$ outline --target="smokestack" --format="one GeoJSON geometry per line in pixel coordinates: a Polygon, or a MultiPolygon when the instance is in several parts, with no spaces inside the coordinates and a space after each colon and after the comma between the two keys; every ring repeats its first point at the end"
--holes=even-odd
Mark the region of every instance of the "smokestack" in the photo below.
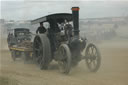
{"type": "Polygon", "coordinates": [[[79,36],[79,7],[72,7],[72,14],[73,22],[74,30],[74,34],[75,36],[79,36]]]}

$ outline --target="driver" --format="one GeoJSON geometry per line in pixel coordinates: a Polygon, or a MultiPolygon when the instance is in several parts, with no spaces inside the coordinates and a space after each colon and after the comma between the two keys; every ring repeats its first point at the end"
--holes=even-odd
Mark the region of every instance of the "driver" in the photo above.
{"type": "Polygon", "coordinates": [[[37,31],[36,29],[36,34],[40,33],[41,34],[46,32],[46,30],[44,26],[43,27],[43,22],[40,22],[40,27],[38,27],[37,31]]]}

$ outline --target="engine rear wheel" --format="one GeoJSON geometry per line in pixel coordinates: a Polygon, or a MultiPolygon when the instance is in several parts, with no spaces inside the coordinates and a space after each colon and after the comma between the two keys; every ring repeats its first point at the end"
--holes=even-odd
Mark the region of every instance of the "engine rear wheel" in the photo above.
{"type": "Polygon", "coordinates": [[[40,67],[40,69],[47,69],[48,66],[52,59],[51,56],[51,48],[50,43],[48,37],[44,34],[39,34],[41,35],[37,35],[34,40],[33,48],[34,54],[34,59],[40,67]]]}
{"type": "Polygon", "coordinates": [[[85,54],[86,58],[86,62],[87,66],[91,72],[95,72],[99,69],[101,62],[101,56],[99,50],[94,44],[91,43],[87,46],[85,54]]]}
{"type": "Polygon", "coordinates": [[[61,60],[58,61],[60,72],[67,74],[70,72],[71,66],[71,53],[69,48],[68,45],[64,44],[62,44],[59,49],[59,53],[60,53],[61,60]]]}

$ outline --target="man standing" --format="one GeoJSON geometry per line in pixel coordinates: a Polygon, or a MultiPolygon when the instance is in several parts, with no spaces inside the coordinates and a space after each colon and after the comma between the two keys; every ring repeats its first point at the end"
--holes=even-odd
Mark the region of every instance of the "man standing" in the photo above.
{"type": "Polygon", "coordinates": [[[43,22],[41,22],[40,24],[40,28],[39,26],[37,30],[36,29],[36,34],[40,33],[41,34],[46,32],[46,30],[44,26],[43,27],[43,22]]]}

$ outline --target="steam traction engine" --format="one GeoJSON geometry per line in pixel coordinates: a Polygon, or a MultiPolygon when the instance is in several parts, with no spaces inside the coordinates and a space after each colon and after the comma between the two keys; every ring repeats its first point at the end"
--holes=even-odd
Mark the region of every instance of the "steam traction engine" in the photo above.
{"type": "Polygon", "coordinates": [[[81,38],[79,34],[79,7],[72,7],[72,14],[68,13],[62,13],[54,14],[43,17],[37,19],[32,21],[31,23],[34,24],[43,22],[43,23],[47,22],[49,23],[49,27],[47,29],[47,33],[45,34],[37,34],[34,40],[33,45],[33,49],[34,59],[38,64],[40,67],[40,69],[47,69],[49,64],[53,59],[58,62],[60,69],[60,71],[66,74],[67,74],[70,72],[71,68],[75,66],[83,59],[85,59],[87,66],[91,72],[95,72],[99,69],[101,61],[101,57],[98,49],[94,44],[90,43],[87,42],[87,39],[81,38]],[[81,53],[85,52],[84,53],[84,54],[81,53]]]}

